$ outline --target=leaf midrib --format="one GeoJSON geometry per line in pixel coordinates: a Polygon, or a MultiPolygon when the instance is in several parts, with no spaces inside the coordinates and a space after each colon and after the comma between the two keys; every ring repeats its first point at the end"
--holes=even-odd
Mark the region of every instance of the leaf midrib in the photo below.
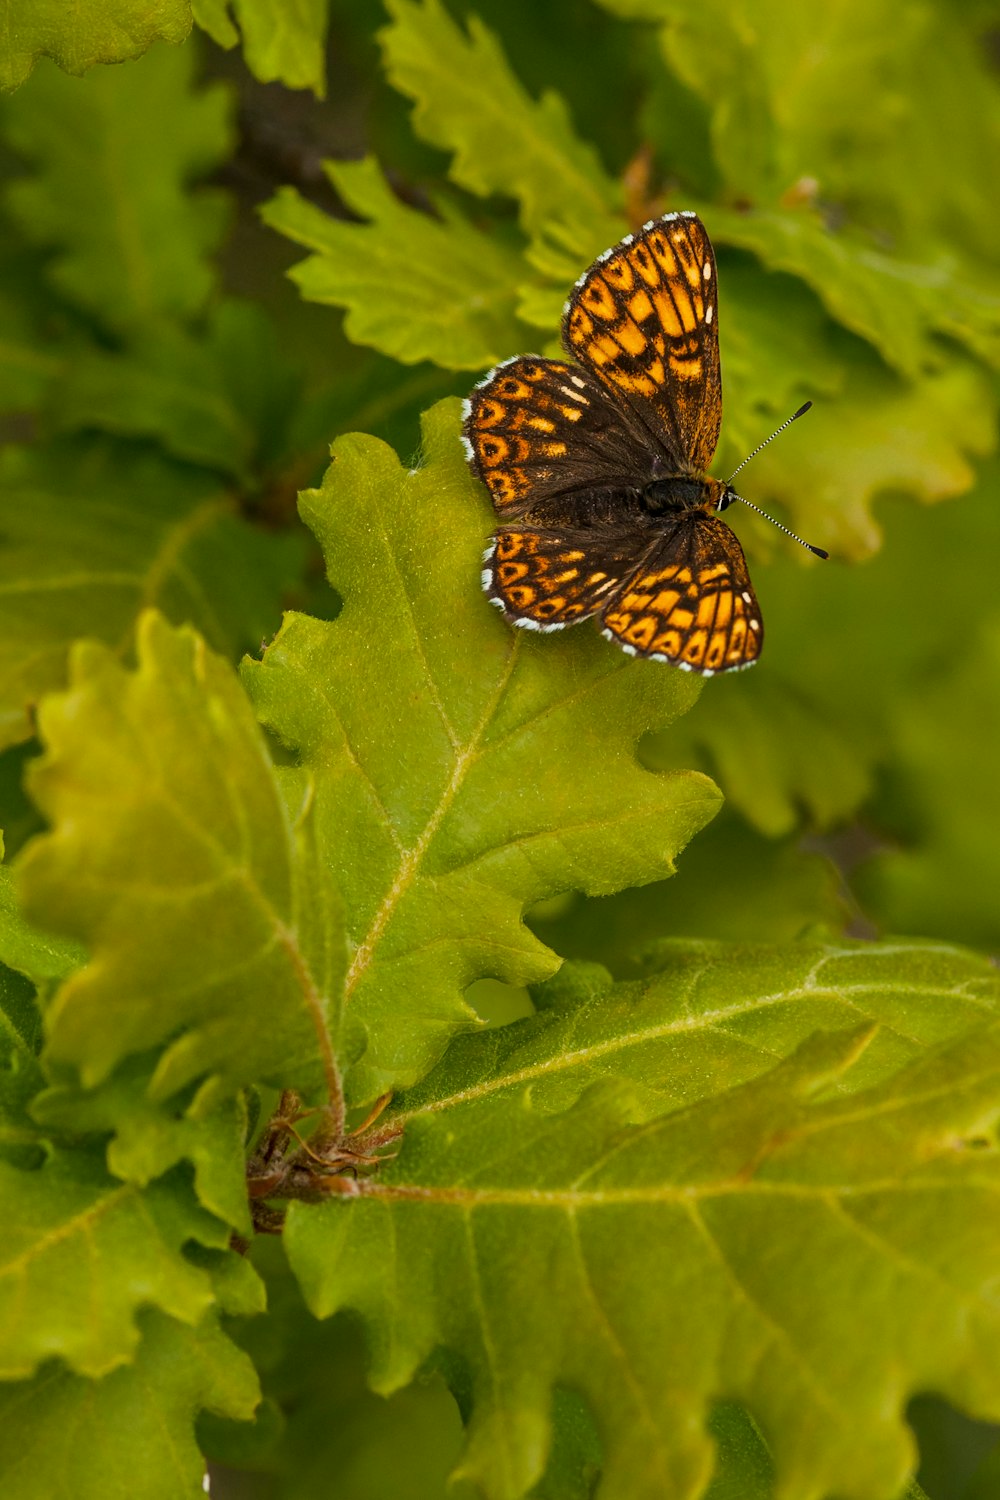
{"type": "MultiPolygon", "coordinates": [[[[714,1030],[720,1022],[742,1017],[764,1007],[808,999],[836,998],[863,993],[885,991],[885,981],[868,981],[857,984],[810,985],[807,980],[796,987],[741,1001],[729,1007],[703,1012],[696,1016],[685,1015],[640,1031],[624,1034],[548,1058],[392,1116],[394,1124],[402,1126],[411,1119],[457,1107],[523,1084],[550,1077],[598,1059],[674,1036],[714,1030]]],[[[944,986],[894,985],[894,990],[922,998],[954,997],[955,990],[944,986]]],[[[882,1030],[921,1046],[919,1039],[883,1021],[880,1025],[882,1030]]],[[[974,996],[964,995],[964,999],[991,1012],[994,1007],[974,996]]],[[[849,954],[851,950],[832,950],[827,956],[833,958],[849,954]]],[[[751,1038],[737,1038],[750,1049],[754,1046],[751,1038]]]]}
{"type": "MultiPolygon", "coordinates": [[[[343,997],[345,1007],[369,965],[376,947],[400,902],[414,881],[426,852],[458,793],[470,768],[478,758],[486,731],[507,688],[519,655],[520,637],[516,636],[510,646],[504,671],[499,676],[494,691],[478,724],[464,749],[458,749],[451,776],[416,843],[402,854],[395,879],[374,917],[365,936],[356,949],[345,979],[343,997]]],[[[450,725],[435,689],[434,694],[447,733],[450,725]]],[[[427,680],[433,689],[434,685],[428,669],[427,680]]]]}

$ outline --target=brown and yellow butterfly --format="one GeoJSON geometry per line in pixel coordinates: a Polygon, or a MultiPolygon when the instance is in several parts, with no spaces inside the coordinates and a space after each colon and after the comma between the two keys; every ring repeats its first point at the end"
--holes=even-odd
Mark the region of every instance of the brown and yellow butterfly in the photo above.
{"type": "Polygon", "coordinates": [[[734,532],[716,515],[738,497],[726,484],[705,474],[716,447],[722,417],[715,260],[708,235],[694,212],[669,213],[603,253],[576,284],[564,311],[561,340],[574,363],[521,355],[493,369],[465,402],[463,436],[471,468],[489,488],[501,525],[484,557],[483,588],[512,624],[543,632],[597,615],[605,634],[626,652],[708,675],[754,664],[761,651],[764,629],[742,549],[734,532]]]}

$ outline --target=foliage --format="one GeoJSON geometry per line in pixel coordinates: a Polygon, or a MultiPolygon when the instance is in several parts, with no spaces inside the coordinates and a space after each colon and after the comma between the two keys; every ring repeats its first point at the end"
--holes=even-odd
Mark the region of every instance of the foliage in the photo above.
{"type": "Polygon", "coordinates": [[[4,486],[0,591],[0,1084],[0,1472],[5,1496],[203,1494],[286,1500],[322,1495],[467,1496],[977,1500],[995,1483],[1000,1396],[995,1261],[1000,1082],[995,742],[1000,716],[996,422],[1000,337],[992,185],[1000,100],[986,8],[850,0],[822,17],[775,0],[553,0],[384,0],[380,7],[232,0],[64,6],[19,0],[2,37],[0,359],[4,486]],[[673,206],[698,209],[718,249],[726,421],[716,472],[726,474],[806,397],[816,408],[746,471],[746,496],[833,554],[819,567],[759,516],[736,515],[768,625],[762,665],[709,683],[622,655],[588,626],[553,637],[511,631],[481,597],[478,559],[495,517],[458,444],[460,394],[502,357],[555,350],[566,289],[625,229],[673,206]]]}

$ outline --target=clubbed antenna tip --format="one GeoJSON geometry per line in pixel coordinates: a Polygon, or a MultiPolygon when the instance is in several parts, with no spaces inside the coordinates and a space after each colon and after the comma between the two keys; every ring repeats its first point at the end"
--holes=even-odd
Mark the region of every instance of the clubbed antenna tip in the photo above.
{"type": "Polygon", "coordinates": [[[810,409],[813,404],[811,400],[806,402],[743,460],[726,483],[726,490],[723,503],[719,505],[720,510],[727,508],[730,503],[737,500],[762,516],[818,557],[825,560],[829,558],[829,553],[823,549],[810,544],[762,510],[735,493],[731,488],[732,481],[741,470],[753,458],[778,435],[810,409]]]}

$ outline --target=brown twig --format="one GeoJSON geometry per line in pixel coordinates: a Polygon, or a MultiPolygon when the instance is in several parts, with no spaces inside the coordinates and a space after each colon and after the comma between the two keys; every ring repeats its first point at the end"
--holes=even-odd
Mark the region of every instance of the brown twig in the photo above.
{"type": "MultiPolygon", "coordinates": [[[[383,1148],[401,1138],[402,1127],[384,1124],[378,1132],[372,1128],[391,1100],[389,1093],[377,1099],[365,1119],[348,1133],[336,1103],[305,1109],[297,1092],[289,1089],[283,1092],[247,1166],[247,1188],[254,1230],[259,1233],[281,1233],[285,1211],[271,1206],[270,1200],[319,1201],[332,1195],[354,1196],[363,1192],[363,1180],[397,1153],[385,1153],[383,1148]],[[306,1139],[296,1127],[317,1114],[324,1117],[313,1135],[306,1139]]],[[[232,1245],[244,1254],[248,1244],[240,1237],[234,1235],[232,1245]]]]}

